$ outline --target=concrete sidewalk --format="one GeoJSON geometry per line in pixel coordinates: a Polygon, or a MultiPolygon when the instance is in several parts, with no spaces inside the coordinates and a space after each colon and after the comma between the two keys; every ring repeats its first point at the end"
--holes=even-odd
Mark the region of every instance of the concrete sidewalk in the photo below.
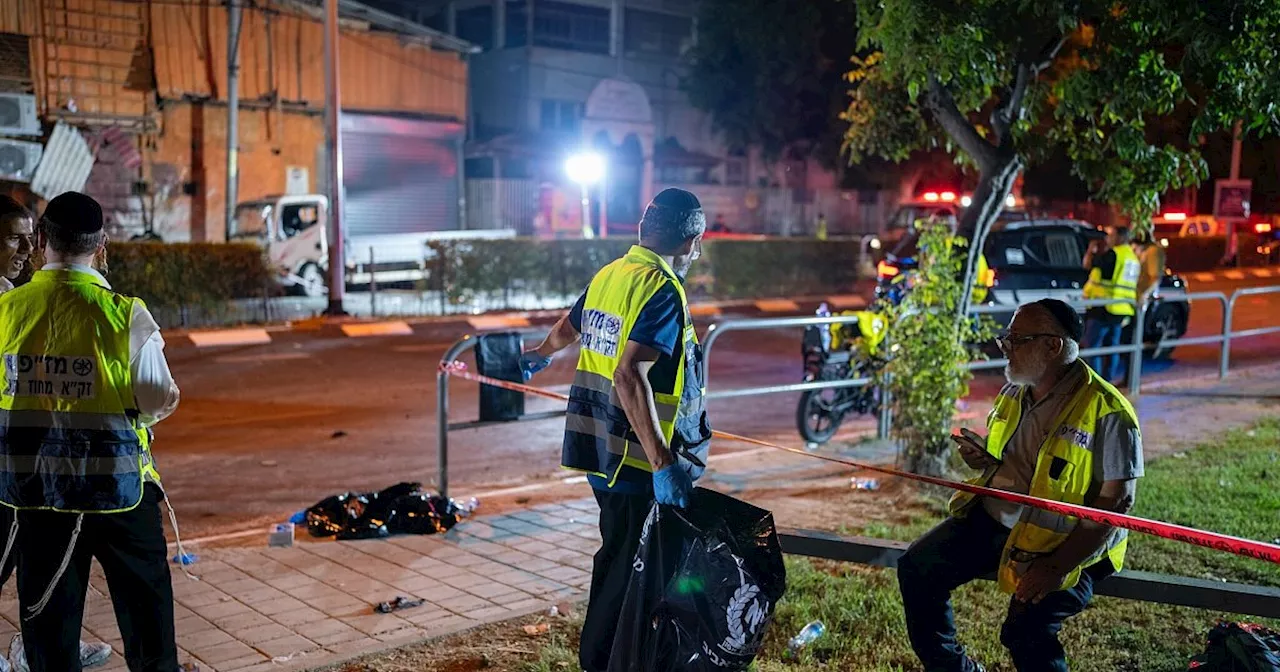
{"type": "MultiPolygon", "coordinates": [[[[596,503],[590,498],[539,506],[517,513],[466,520],[446,534],[348,542],[299,540],[292,548],[206,549],[191,568],[201,579],[191,582],[175,567],[173,576],[180,661],[196,663],[202,672],[300,670],[335,663],[353,656],[461,631],[475,626],[543,611],[560,601],[584,596],[589,585],[592,555],[599,543],[596,503]],[[374,613],[373,605],[400,596],[426,599],[424,605],[388,614],[374,613]]],[[[115,652],[105,670],[126,670],[121,642],[104,577],[95,562],[84,622],[84,639],[110,642],[115,652]]],[[[6,650],[17,625],[17,602],[11,587],[0,606],[0,649],[6,650]]]]}

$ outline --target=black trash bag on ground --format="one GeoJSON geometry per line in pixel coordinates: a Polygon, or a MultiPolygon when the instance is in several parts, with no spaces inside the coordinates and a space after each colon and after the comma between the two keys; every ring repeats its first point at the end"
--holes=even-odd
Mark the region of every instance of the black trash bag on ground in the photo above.
{"type": "Polygon", "coordinates": [[[1205,653],[1193,659],[1188,669],[1197,672],[1280,672],[1280,633],[1256,624],[1221,622],[1209,632],[1205,653]]]}
{"type": "Polygon", "coordinates": [[[414,534],[419,535],[445,533],[457,524],[459,510],[454,502],[435,494],[417,492],[398,497],[393,504],[391,516],[387,522],[387,529],[392,534],[414,534]]]}
{"type": "Polygon", "coordinates": [[[746,670],[759,650],[779,599],[785,591],[785,566],[771,513],[717,492],[699,488],[692,494],[690,507],[682,509],[655,504],[645,522],[610,657],[609,672],[730,671],[746,670]]]}
{"type": "Polygon", "coordinates": [[[360,493],[350,492],[325,498],[306,511],[307,528],[312,536],[320,537],[335,536],[341,540],[364,539],[385,537],[392,533],[388,530],[387,522],[393,516],[395,503],[401,498],[420,493],[421,483],[403,482],[374,493],[360,493]]]}

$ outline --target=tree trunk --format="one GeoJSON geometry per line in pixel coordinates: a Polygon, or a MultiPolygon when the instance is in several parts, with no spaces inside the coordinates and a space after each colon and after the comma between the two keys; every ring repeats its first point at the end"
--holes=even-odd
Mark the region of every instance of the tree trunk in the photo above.
{"type": "Polygon", "coordinates": [[[964,277],[964,288],[957,317],[961,320],[966,313],[973,289],[978,256],[984,245],[992,225],[997,219],[1005,206],[1005,201],[1011,192],[1023,166],[1022,160],[1014,153],[1001,154],[991,170],[982,172],[970,206],[964,212],[957,229],[957,235],[969,241],[968,257],[964,277]]]}

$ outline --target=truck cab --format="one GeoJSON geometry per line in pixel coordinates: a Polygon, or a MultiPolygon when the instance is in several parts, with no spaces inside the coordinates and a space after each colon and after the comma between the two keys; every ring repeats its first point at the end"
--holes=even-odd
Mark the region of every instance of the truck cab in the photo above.
{"type": "Polygon", "coordinates": [[[272,196],[239,204],[236,208],[231,230],[227,231],[227,241],[255,243],[263,247],[271,268],[276,271],[282,284],[309,296],[319,296],[325,293],[328,255],[327,226],[328,201],[325,196],[316,194],[272,196]]]}

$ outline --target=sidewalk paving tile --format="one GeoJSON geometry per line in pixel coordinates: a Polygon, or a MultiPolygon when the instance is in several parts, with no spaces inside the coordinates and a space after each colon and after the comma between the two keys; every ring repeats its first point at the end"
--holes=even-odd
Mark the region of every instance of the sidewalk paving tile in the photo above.
{"type": "MultiPolygon", "coordinates": [[[[182,662],[197,662],[205,672],[256,672],[280,667],[273,657],[290,666],[322,667],[345,656],[452,633],[489,622],[540,611],[562,599],[583,597],[598,536],[593,498],[535,506],[527,510],[464,521],[447,534],[353,541],[303,539],[291,547],[200,549],[201,561],[190,568],[202,580],[190,581],[178,570],[172,571],[175,600],[175,623],[182,662]],[[424,605],[388,614],[374,613],[373,604],[403,595],[426,599],[424,605]]],[[[111,643],[117,653],[103,671],[124,670],[123,648],[101,568],[93,564],[84,620],[84,638],[111,643]]],[[[0,645],[16,632],[18,604],[10,594],[0,604],[0,645]]]]}

